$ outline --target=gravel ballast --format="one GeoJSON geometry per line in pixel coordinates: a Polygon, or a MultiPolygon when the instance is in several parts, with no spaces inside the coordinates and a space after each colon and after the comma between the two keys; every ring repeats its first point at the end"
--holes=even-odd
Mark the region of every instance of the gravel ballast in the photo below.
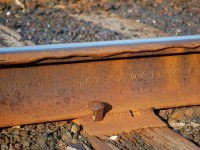
{"type": "Polygon", "coordinates": [[[87,138],[80,134],[80,132],[81,126],[78,125],[69,121],[61,121],[57,122],[53,122],[36,124],[32,125],[18,126],[7,128],[2,129],[1,133],[0,134],[0,140],[1,150],[14,149],[20,150],[21,149],[29,149],[34,150],[41,149],[54,149],[65,150],[70,147],[82,147],[82,150],[88,150],[92,149],[92,147],[89,143],[87,138]]]}

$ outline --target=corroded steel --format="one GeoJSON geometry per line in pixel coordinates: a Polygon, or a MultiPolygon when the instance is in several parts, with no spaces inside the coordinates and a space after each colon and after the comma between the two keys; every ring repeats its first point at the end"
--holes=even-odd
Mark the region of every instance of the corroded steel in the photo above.
{"type": "Polygon", "coordinates": [[[96,136],[103,135],[110,135],[119,133],[124,132],[129,132],[129,131],[141,128],[156,127],[161,127],[168,126],[163,122],[154,114],[153,110],[149,108],[150,109],[139,109],[137,112],[133,112],[130,110],[126,110],[122,112],[118,112],[110,113],[106,114],[106,115],[103,121],[99,122],[93,122],[90,115],[85,116],[80,118],[79,120],[83,127],[86,132],[91,135],[98,135],[96,136]],[[136,113],[138,114],[136,115],[135,113],[136,113]]]}
{"type": "Polygon", "coordinates": [[[89,108],[91,109],[92,113],[93,122],[94,121],[102,121],[103,120],[104,112],[104,107],[105,107],[104,103],[97,101],[93,101],[89,102],[89,108]]]}
{"type": "Polygon", "coordinates": [[[0,49],[0,65],[12,64],[37,63],[45,63],[68,62],[86,61],[103,60],[108,60],[112,58],[116,58],[118,59],[128,57],[138,57],[168,55],[195,53],[200,52],[199,46],[200,46],[199,42],[200,36],[184,36],[182,37],[155,38],[148,39],[130,40],[111,41],[101,42],[88,42],[82,43],[62,44],[50,45],[32,46],[16,47],[18,48],[9,47],[0,49]]]}
{"type": "Polygon", "coordinates": [[[200,36],[187,36],[185,37],[162,38],[156,39],[119,41],[109,42],[102,42],[78,44],[70,44],[47,46],[33,46],[27,47],[5,48],[0,48],[0,127],[56,120],[78,118],[85,115],[92,114],[87,104],[91,101],[100,101],[107,104],[107,113],[122,112],[125,110],[137,110],[141,108],[161,108],[192,105],[200,105],[200,95],[199,91],[200,85],[200,54],[200,36]]]}

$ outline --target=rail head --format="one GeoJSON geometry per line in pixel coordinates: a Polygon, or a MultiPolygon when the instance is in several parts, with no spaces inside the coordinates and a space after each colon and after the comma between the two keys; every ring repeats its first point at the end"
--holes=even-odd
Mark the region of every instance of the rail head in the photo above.
{"type": "Polygon", "coordinates": [[[42,62],[50,58],[52,63],[52,59],[62,59],[66,58],[65,60],[66,62],[75,61],[79,61],[101,59],[128,57],[149,56],[177,54],[192,53],[196,53],[200,50],[195,48],[200,47],[200,35],[196,35],[194,36],[187,36],[169,37],[155,38],[149,39],[127,40],[111,41],[97,42],[75,43],[66,44],[46,45],[31,46],[17,47],[12,47],[0,48],[0,65],[20,64],[36,62],[42,62]]]}

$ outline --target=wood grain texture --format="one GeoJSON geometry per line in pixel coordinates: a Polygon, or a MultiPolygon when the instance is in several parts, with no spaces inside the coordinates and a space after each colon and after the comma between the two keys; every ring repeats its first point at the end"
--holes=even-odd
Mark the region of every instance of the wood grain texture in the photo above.
{"type": "Polygon", "coordinates": [[[160,128],[152,128],[140,129],[132,131],[128,133],[123,133],[119,134],[117,139],[116,140],[112,140],[111,141],[109,137],[104,136],[98,137],[105,143],[109,145],[107,146],[112,145],[110,149],[114,149],[131,150],[139,150],[137,149],[146,150],[199,150],[200,148],[182,136],[167,127],[162,127],[160,128]]]}
{"type": "Polygon", "coordinates": [[[0,25],[0,47],[12,47],[25,46],[29,46],[36,45],[31,41],[29,41],[25,40],[23,42],[21,35],[18,34],[18,33],[11,29],[1,24],[0,25]]]}

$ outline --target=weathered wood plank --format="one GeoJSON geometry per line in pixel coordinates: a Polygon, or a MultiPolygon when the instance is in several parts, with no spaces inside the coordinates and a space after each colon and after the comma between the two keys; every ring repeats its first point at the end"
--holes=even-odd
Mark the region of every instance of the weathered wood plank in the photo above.
{"type": "Polygon", "coordinates": [[[25,46],[36,45],[31,41],[25,41],[27,40],[22,41],[21,39],[22,39],[21,35],[18,34],[18,33],[11,29],[1,24],[0,25],[0,47],[10,47],[25,46]]]}
{"type": "Polygon", "coordinates": [[[200,148],[182,136],[167,127],[163,127],[159,128],[152,128],[140,129],[132,131],[128,133],[122,133],[117,136],[119,137],[114,140],[112,140],[108,137],[103,136],[99,137],[104,143],[108,143],[112,144],[113,147],[117,147],[121,149],[131,150],[135,149],[136,150],[140,149],[145,150],[150,150],[148,149],[155,150],[180,150],[178,149],[185,150],[199,150],[200,148]]]}

